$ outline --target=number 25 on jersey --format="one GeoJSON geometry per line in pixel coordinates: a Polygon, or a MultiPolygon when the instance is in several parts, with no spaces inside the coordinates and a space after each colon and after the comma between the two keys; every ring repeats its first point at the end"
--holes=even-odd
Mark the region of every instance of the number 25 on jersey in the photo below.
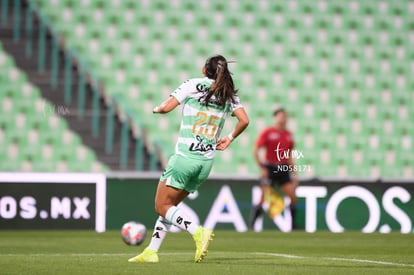
{"type": "Polygon", "coordinates": [[[210,117],[207,113],[203,112],[198,112],[196,116],[198,118],[197,119],[193,125],[192,132],[197,135],[203,135],[210,139],[214,138],[215,135],[217,130],[219,121],[220,121],[220,117],[214,115],[210,115],[210,117]]]}

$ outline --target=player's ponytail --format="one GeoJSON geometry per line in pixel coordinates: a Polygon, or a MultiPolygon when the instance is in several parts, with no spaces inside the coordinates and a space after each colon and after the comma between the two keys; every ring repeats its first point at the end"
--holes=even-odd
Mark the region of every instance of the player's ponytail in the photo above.
{"type": "Polygon", "coordinates": [[[223,109],[229,100],[233,103],[235,102],[234,95],[238,92],[235,88],[231,73],[228,69],[228,62],[223,56],[219,55],[215,55],[207,59],[205,66],[205,72],[207,77],[215,80],[204,98],[204,103],[207,105],[214,94],[217,101],[223,109]]]}

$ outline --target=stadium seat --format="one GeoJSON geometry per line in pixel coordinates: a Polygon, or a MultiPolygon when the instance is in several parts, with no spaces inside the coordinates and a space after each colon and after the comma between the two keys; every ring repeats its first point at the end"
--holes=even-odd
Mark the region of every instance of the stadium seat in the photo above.
{"type": "MultiPolygon", "coordinates": [[[[120,105],[133,112],[136,119],[144,122],[151,140],[161,142],[165,151],[171,152],[175,139],[167,138],[175,135],[180,115],[177,111],[164,118],[150,115],[151,107],[165,98],[187,77],[198,76],[206,56],[219,52],[236,60],[231,66],[241,98],[249,112],[252,123],[246,133],[251,147],[261,128],[272,123],[271,112],[276,106],[284,106],[291,115],[297,141],[296,146],[312,157],[303,161],[315,166],[313,173],[317,176],[330,175],[368,177],[372,175],[371,162],[378,166],[383,176],[390,175],[378,160],[385,155],[392,138],[386,133],[389,129],[412,136],[413,130],[407,126],[412,113],[410,107],[414,101],[412,77],[414,60],[413,41],[406,38],[414,23],[407,1],[321,1],[316,4],[312,0],[292,1],[207,1],[200,3],[202,8],[192,1],[82,1],[66,0],[62,1],[36,0],[45,14],[49,16],[58,32],[65,36],[68,46],[79,50],[84,60],[105,84],[105,92],[120,101],[120,105]],[[346,140],[346,148],[341,148],[341,157],[336,158],[337,135],[346,140]],[[355,154],[362,158],[364,165],[357,165],[352,161],[355,154]],[[314,141],[314,147],[308,147],[310,140],[314,141]],[[215,11],[210,14],[204,10],[215,11]]],[[[258,173],[247,145],[237,142],[232,145],[236,152],[218,155],[216,172],[225,172],[229,158],[236,166],[235,170],[245,173],[258,173]]],[[[396,161],[394,175],[403,175],[404,166],[410,159],[405,157],[403,163],[396,161]]],[[[6,124],[5,119],[0,119],[0,124],[6,124]]],[[[7,98],[5,105],[11,105],[7,98]]]]}
{"type": "Polygon", "coordinates": [[[70,131],[66,121],[58,116],[55,107],[43,100],[37,87],[31,85],[24,74],[14,64],[13,59],[6,54],[0,46],[0,70],[9,77],[0,79],[1,83],[0,101],[3,111],[0,117],[0,146],[1,150],[0,171],[61,171],[70,172],[105,171],[109,169],[98,162],[93,152],[82,145],[80,137],[70,131]],[[81,150],[80,154],[76,155],[73,153],[81,150]],[[60,162],[68,162],[58,167],[60,162]]]}

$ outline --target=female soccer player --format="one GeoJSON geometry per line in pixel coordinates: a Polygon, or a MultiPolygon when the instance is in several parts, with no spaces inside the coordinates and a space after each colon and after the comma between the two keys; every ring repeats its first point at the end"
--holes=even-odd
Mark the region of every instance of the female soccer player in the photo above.
{"type": "Polygon", "coordinates": [[[220,55],[216,55],[207,59],[202,70],[204,78],[196,78],[187,80],[176,89],[167,100],[153,109],[153,113],[165,114],[176,108],[179,104],[183,103],[182,117],[178,140],[175,149],[175,154],[170,157],[167,166],[160,179],[155,198],[155,209],[159,216],[155,224],[153,234],[149,246],[139,255],[130,259],[129,262],[160,262],[157,253],[170,227],[174,225],[190,233],[196,244],[195,262],[200,262],[207,254],[207,248],[214,235],[212,230],[202,227],[193,220],[181,209],[177,205],[192,192],[196,191],[207,178],[212,167],[216,150],[225,150],[236,137],[243,132],[248,125],[249,119],[243,107],[240,103],[226,59],[220,55]],[[236,117],[238,121],[233,131],[224,137],[219,138],[227,114],[231,114],[236,117]]]}

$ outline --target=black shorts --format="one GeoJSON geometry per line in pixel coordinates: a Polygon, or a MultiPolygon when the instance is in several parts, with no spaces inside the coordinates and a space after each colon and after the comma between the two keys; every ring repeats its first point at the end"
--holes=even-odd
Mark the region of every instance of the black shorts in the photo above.
{"type": "Polygon", "coordinates": [[[261,184],[269,185],[269,184],[273,186],[276,184],[280,186],[290,182],[291,181],[289,165],[287,164],[280,164],[274,165],[270,164],[266,164],[265,167],[267,168],[268,172],[268,179],[265,179],[263,183],[261,184]]]}

